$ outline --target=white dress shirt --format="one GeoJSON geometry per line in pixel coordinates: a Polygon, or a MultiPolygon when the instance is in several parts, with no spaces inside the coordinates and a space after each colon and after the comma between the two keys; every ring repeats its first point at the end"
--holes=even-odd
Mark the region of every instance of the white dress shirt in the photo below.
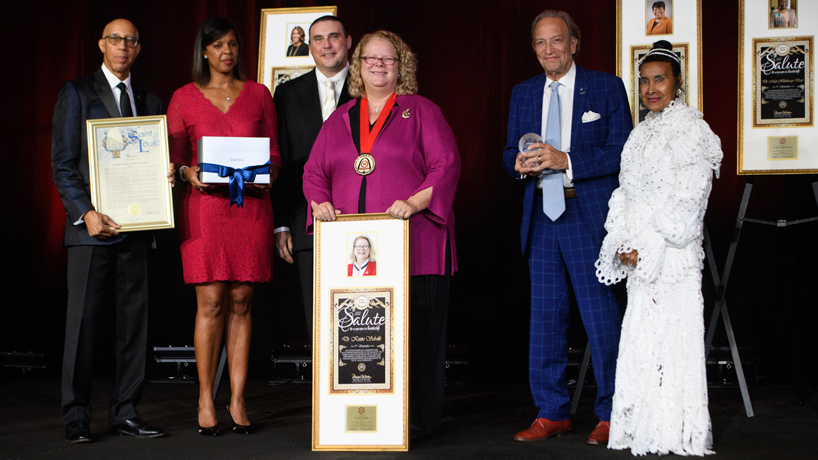
{"type": "Polygon", "coordinates": [[[316,74],[319,97],[319,101],[323,102],[326,95],[326,88],[325,83],[328,79],[332,81],[335,89],[336,101],[336,108],[340,99],[344,83],[348,73],[349,65],[347,64],[345,68],[332,77],[329,78],[321,73],[320,70],[316,69],[316,74]]]}
{"type": "MultiPolygon", "coordinates": [[[[573,101],[576,73],[576,65],[572,62],[571,67],[566,74],[557,81],[561,84],[558,86],[561,115],[560,126],[561,146],[553,146],[561,151],[566,153],[568,157],[569,168],[563,172],[563,185],[566,187],[573,187],[570,155],[573,108],[573,101]]],[[[542,130],[541,135],[544,139],[547,125],[548,111],[551,99],[552,91],[550,86],[553,80],[546,76],[543,99],[542,114],[542,130]]],[[[538,182],[538,188],[542,187],[538,182]]]]}
{"type": "Polygon", "coordinates": [[[125,80],[121,80],[116,76],[103,64],[102,67],[103,72],[111,88],[113,95],[118,107],[119,107],[119,103],[121,90],[117,86],[121,83],[125,83],[130,101],[132,110],[134,116],[140,116],[141,114],[137,113],[131,81],[131,72],[125,80]]]}

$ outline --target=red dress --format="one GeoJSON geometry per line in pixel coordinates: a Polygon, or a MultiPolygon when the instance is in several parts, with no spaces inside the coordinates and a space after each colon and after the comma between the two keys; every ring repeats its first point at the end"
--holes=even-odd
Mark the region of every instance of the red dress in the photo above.
{"type": "MultiPolygon", "coordinates": [[[[271,280],[274,242],[274,224],[270,198],[266,194],[259,198],[246,193],[243,208],[231,207],[227,185],[205,194],[196,191],[185,182],[178,181],[185,188],[177,223],[180,231],[181,249],[185,283],[204,283],[216,281],[266,282],[271,280]]],[[[275,109],[269,90],[263,85],[246,80],[244,88],[226,114],[213,105],[192,82],[174,92],[168,111],[170,161],[192,166],[197,164],[197,140],[203,136],[270,137],[270,161],[280,165],[281,161],[277,143],[277,125],[275,109]]]]}

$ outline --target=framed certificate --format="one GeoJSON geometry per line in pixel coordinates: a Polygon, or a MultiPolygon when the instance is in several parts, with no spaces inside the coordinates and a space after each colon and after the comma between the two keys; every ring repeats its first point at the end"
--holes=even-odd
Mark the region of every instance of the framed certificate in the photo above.
{"type": "Polygon", "coordinates": [[[91,199],[96,210],[107,215],[122,227],[119,232],[174,228],[174,223],[171,186],[168,182],[169,159],[166,116],[153,116],[87,120],[89,171],[91,199]]]}
{"type": "Polygon", "coordinates": [[[617,73],[623,80],[628,89],[634,126],[643,120],[649,111],[640,103],[638,63],[652,46],[655,41],[666,40],[672,43],[674,52],[678,55],[681,61],[684,97],[688,105],[703,112],[703,99],[701,58],[702,50],[702,9],[701,0],[617,0],[617,73]]]}
{"type": "Polygon", "coordinates": [[[409,221],[394,218],[386,214],[340,215],[334,222],[315,221],[313,385],[313,450],[359,451],[408,451],[408,371],[409,221]]]}
{"type": "Polygon", "coordinates": [[[314,67],[314,61],[309,52],[309,28],[313,21],[327,15],[337,16],[337,6],[324,6],[322,7],[282,8],[261,9],[261,16],[258,68],[258,82],[266,85],[274,93],[276,86],[286,81],[310,70],[314,67]]]}
{"type": "Polygon", "coordinates": [[[740,0],[739,5],[739,69],[738,152],[737,171],[739,175],[780,174],[818,174],[818,130],[815,126],[814,111],[815,100],[814,85],[814,35],[818,30],[818,23],[806,19],[818,16],[818,4],[811,2],[752,0],[740,0]]]}

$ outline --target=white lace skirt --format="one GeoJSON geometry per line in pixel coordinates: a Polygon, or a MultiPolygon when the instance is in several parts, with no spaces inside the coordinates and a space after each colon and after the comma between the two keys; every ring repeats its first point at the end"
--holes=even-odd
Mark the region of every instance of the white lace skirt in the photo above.
{"type": "Polygon", "coordinates": [[[697,455],[713,454],[705,368],[704,346],[703,301],[701,294],[700,272],[695,278],[673,283],[663,283],[661,278],[650,284],[638,279],[628,279],[628,304],[623,323],[616,373],[610,434],[608,447],[612,449],[630,449],[634,455],[656,454],[697,455]]]}

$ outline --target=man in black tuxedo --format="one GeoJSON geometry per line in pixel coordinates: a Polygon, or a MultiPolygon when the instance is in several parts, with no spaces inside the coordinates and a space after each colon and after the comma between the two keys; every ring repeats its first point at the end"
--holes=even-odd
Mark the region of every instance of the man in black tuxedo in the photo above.
{"type": "Polygon", "coordinates": [[[306,234],[307,202],[303,194],[302,181],[304,166],[323,123],[336,108],[351,99],[347,90],[348,56],[352,41],[344,23],[336,16],[323,16],[312,23],[309,30],[309,41],[310,53],[316,64],[315,70],[282,84],[276,89],[274,97],[278,121],[278,138],[282,161],[281,171],[271,193],[276,224],[275,236],[278,255],[291,264],[295,261],[298,268],[308,332],[312,340],[313,312],[312,288],[313,284],[313,237],[306,234]]]}
{"type": "MultiPolygon", "coordinates": [[[[64,83],[59,94],[53,117],[52,148],[53,178],[67,214],[63,244],[67,249],[67,266],[68,295],[65,342],[62,376],[62,398],[61,417],[65,424],[66,440],[73,443],[93,441],[89,427],[91,420],[90,393],[93,353],[98,336],[104,327],[105,310],[114,308],[116,320],[116,377],[109,401],[108,420],[111,431],[142,438],[158,437],[164,434],[161,429],[148,426],[134,408],[140,398],[146,363],[148,298],[148,254],[154,238],[145,232],[121,234],[116,230],[121,227],[108,216],[94,210],[90,196],[86,120],[90,119],[158,115],[162,110],[162,102],[157,96],[132,84],[130,69],[141,49],[137,28],[129,20],[117,19],[106,25],[98,45],[103,54],[103,66],[92,74],[64,83]]],[[[173,183],[174,167],[170,164],[169,182],[173,183]]]]}

